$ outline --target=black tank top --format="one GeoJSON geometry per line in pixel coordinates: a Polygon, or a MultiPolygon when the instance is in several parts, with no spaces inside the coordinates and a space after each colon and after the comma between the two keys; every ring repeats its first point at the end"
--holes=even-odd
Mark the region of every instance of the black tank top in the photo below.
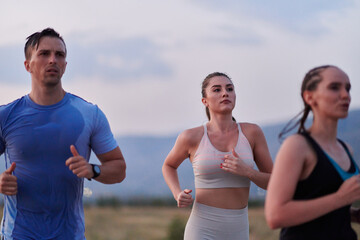
{"type": "MultiPolygon", "coordinates": [[[[333,211],[309,222],[295,226],[281,229],[280,240],[356,240],[357,238],[355,231],[351,227],[350,205],[349,205],[333,211]]],[[[330,194],[336,192],[343,182],[341,177],[321,148],[311,136],[307,133],[301,133],[315,152],[317,157],[317,162],[315,167],[311,174],[305,179],[298,182],[295,192],[294,197],[295,200],[301,200],[312,199],[330,194]]],[[[351,160],[350,172],[355,172],[355,163],[351,160]]],[[[340,139],[339,141],[348,153],[348,149],[340,139]]]]}

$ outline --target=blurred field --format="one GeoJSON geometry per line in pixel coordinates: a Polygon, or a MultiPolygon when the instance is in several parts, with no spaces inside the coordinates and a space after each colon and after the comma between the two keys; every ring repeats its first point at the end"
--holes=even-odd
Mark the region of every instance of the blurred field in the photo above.
{"type": "Polygon", "coordinates": [[[185,210],[172,207],[134,207],[108,208],[89,207],[85,209],[86,235],[87,240],[117,240],[121,239],[128,240],[163,240],[167,239],[167,233],[170,222],[175,218],[187,219],[190,212],[190,209],[185,210]]]}
{"type": "MultiPolygon", "coordinates": [[[[108,208],[86,208],[85,212],[86,222],[86,236],[87,240],[117,240],[121,239],[128,240],[167,240],[169,224],[173,219],[178,217],[183,219],[184,225],[190,213],[190,209],[180,209],[173,207],[122,207],[118,209],[108,208]]],[[[267,225],[264,217],[263,208],[259,207],[260,208],[249,208],[250,236],[250,240],[278,240],[280,230],[271,230],[267,225]]],[[[353,226],[359,237],[360,235],[360,224],[354,224],[353,226]]]]}
{"type": "MultiPolygon", "coordinates": [[[[185,224],[190,213],[190,209],[180,209],[172,207],[122,207],[118,209],[108,208],[94,208],[85,208],[86,226],[86,234],[87,240],[117,240],[121,239],[132,240],[167,240],[169,224],[175,218],[181,218],[185,224]]],[[[279,230],[274,231],[269,229],[265,221],[262,208],[249,208],[250,228],[250,240],[273,240],[278,239],[279,230]]]]}
{"type": "MultiPolygon", "coordinates": [[[[105,207],[85,207],[86,235],[87,240],[172,240],[168,238],[169,224],[175,219],[181,219],[184,225],[190,213],[190,209],[179,209],[175,207],[132,207],[124,206],[119,208],[105,207]]],[[[277,240],[279,235],[279,230],[272,230],[266,225],[262,206],[255,208],[249,208],[250,236],[250,240],[277,240]]],[[[360,224],[353,224],[353,227],[360,237],[360,224]]],[[[1,211],[0,216],[2,213],[2,208],[1,211]]]]}

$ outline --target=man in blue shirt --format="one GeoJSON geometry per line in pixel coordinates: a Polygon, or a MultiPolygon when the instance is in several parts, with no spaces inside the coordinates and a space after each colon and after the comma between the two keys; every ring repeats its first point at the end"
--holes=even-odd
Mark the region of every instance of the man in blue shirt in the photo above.
{"type": "Polygon", "coordinates": [[[7,170],[0,175],[0,193],[4,194],[4,212],[1,226],[1,235],[5,240],[20,239],[36,239],[81,240],[85,239],[84,215],[82,201],[84,179],[95,179],[100,182],[108,184],[119,183],[125,178],[126,164],[120,149],[115,141],[108,122],[103,112],[96,106],[72,94],[65,92],[62,86],[61,79],[67,65],[66,58],[67,53],[65,43],[62,37],[53,29],[47,28],[28,37],[25,47],[25,68],[31,74],[32,84],[31,92],[9,104],[0,106],[0,154],[4,153],[7,170]],[[101,165],[88,164],[91,150],[97,155],[101,165]]]}

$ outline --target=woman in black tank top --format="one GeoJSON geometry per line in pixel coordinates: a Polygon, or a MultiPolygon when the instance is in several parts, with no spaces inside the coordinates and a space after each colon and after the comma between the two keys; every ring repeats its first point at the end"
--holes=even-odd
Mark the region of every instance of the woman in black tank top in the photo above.
{"type": "Polygon", "coordinates": [[[280,236],[281,240],[313,239],[340,240],[338,239],[357,240],[357,235],[351,227],[351,220],[359,222],[359,210],[351,208],[351,204],[360,199],[360,182],[359,169],[352,157],[347,145],[337,138],[337,126],[338,120],[347,117],[350,101],[350,82],[348,76],[339,68],[329,65],[325,65],[310,70],[306,75],[302,84],[301,95],[305,106],[300,120],[291,127],[286,126],[284,130],[280,133],[280,137],[294,128],[299,124],[298,133],[287,138],[282,145],[276,158],[273,172],[269,184],[265,207],[265,213],[268,224],[272,229],[282,228],[280,236]],[[314,116],[312,124],[308,129],[304,125],[310,110],[314,116]]]}

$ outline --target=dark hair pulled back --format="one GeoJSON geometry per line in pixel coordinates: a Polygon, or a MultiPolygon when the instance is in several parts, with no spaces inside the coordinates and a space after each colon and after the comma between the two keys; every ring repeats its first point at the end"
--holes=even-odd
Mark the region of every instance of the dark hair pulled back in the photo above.
{"type": "Polygon", "coordinates": [[[282,130],[278,136],[280,140],[282,139],[284,135],[292,130],[296,127],[299,126],[298,131],[297,129],[297,133],[306,132],[305,123],[310,112],[312,110],[310,105],[306,103],[304,99],[303,94],[305,91],[315,91],[319,83],[322,79],[321,72],[330,67],[334,67],[336,66],[328,65],[323,65],[314,68],[308,71],[305,76],[302,82],[301,91],[301,96],[303,101],[304,107],[304,109],[292,119],[286,125],[282,130]],[[296,120],[295,124],[292,123],[296,120]],[[301,116],[300,118],[298,117],[301,116]]]}

